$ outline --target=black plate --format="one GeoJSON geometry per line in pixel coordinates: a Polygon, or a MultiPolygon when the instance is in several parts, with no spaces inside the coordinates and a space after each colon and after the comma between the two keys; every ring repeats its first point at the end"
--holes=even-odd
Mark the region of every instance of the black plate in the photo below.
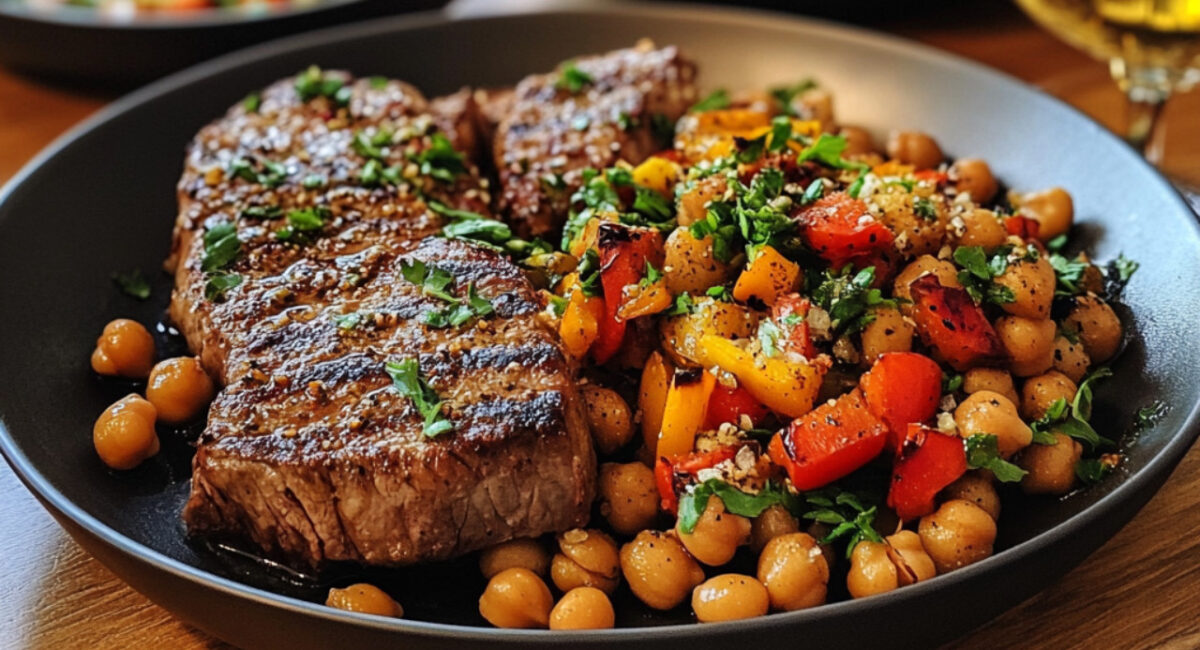
{"type": "Polygon", "coordinates": [[[274,9],[268,12],[254,13],[227,9],[139,15],[128,21],[114,21],[89,8],[65,6],[56,10],[34,10],[24,4],[27,0],[0,0],[0,64],[25,72],[68,83],[103,88],[110,94],[114,86],[128,89],[211,57],[282,36],[368,18],[433,8],[443,5],[448,0],[326,0],[308,7],[274,9]]]}
{"type": "MultiPolygon", "coordinates": [[[[207,63],[129,96],[61,139],[15,178],[0,197],[0,446],[17,472],[75,538],[130,584],[192,624],[243,646],[297,648],[397,643],[414,648],[563,643],[564,634],[502,630],[360,616],[313,605],[321,589],[279,580],[184,543],[178,513],[187,486],[189,449],[182,438],[168,437],[161,455],[136,472],[121,475],[104,470],[90,446],[90,424],[120,390],[92,378],[86,358],[104,322],[119,315],[154,323],[167,299],[167,278],[159,277],[152,301],[140,304],[114,291],[108,274],[137,266],[150,272],[162,265],[175,213],[175,186],[184,146],[198,128],[253,89],[314,63],[406,78],[432,95],[468,84],[505,84],[571,56],[630,44],[641,35],[680,45],[700,61],[704,84],[749,88],[815,74],[834,91],[842,119],[879,130],[902,125],[931,131],[952,155],[982,155],[1013,187],[1034,189],[1060,183],[1074,194],[1080,221],[1077,236],[1105,260],[1122,251],[1144,263],[1127,290],[1133,339],[1100,391],[1095,420],[1102,433],[1116,437],[1129,429],[1136,409],[1158,399],[1171,406],[1164,420],[1128,443],[1123,472],[1067,500],[1009,501],[1001,522],[1001,552],[977,565],[887,595],[737,623],[662,627],[688,618],[686,611],[660,614],[622,607],[626,616],[647,627],[570,635],[572,644],[721,647],[749,641],[922,646],[960,634],[1040,590],[1108,539],[1152,496],[1194,440],[1200,400],[1200,351],[1193,326],[1200,304],[1200,226],[1166,182],[1115,137],[1068,107],[995,72],[930,50],[881,36],[778,16],[705,9],[612,8],[448,22],[437,16],[407,17],[296,37],[207,63]]],[[[447,622],[478,622],[474,604],[482,584],[469,562],[372,575],[397,590],[412,615],[447,622]]]]}

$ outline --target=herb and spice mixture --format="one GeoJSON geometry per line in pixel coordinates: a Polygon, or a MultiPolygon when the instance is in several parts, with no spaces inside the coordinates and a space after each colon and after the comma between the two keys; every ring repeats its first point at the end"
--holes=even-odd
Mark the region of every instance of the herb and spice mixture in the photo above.
{"type": "MultiPolygon", "coordinates": [[[[220,383],[199,447],[186,519],[194,534],[239,535],[271,553],[317,566],[328,559],[395,565],[482,550],[481,618],[499,627],[598,628],[615,624],[611,593],[626,589],[649,609],[689,607],[700,622],[752,617],[888,592],[990,557],[1007,492],[1057,497],[1102,480],[1122,463],[1117,443],[1090,424],[1094,392],[1123,343],[1123,326],[1111,306],[1138,265],[1122,257],[1101,266],[1070,247],[1073,201],[1064,189],[1009,190],[980,158],[948,158],[931,134],[895,130],[881,148],[866,130],[837,122],[831,93],[811,79],[769,90],[696,92],[696,68],[674,49],[643,45],[571,61],[508,90],[467,91],[430,102],[402,83],[311,70],[252,97],[197,136],[182,183],[172,314],[199,357],[157,382],[168,388],[118,402],[96,425],[97,450],[112,467],[131,468],[156,453],[155,413],[197,418],[220,383]]],[[[155,364],[137,323],[116,320],[100,339],[92,364],[100,374],[145,377],[155,364]]],[[[384,591],[362,584],[332,591],[329,605],[395,617],[404,611],[384,591]]],[[[133,295],[148,293],[137,275],[115,278],[133,295]]]]}

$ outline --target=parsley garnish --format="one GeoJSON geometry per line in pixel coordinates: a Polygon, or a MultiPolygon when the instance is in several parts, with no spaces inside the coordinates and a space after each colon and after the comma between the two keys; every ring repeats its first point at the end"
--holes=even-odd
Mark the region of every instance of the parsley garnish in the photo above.
{"type": "Polygon", "coordinates": [[[321,229],[325,224],[325,218],[330,215],[328,209],[322,206],[316,206],[301,209],[289,210],[286,215],[287,225],[275,232],[276,238],[282,241],[288,241],[301,235],[307,235],[321,229]]]}
{"type": "Polygon", "coordinates": [[[745,492],[719,479],[713,478],[693,487],[691,491],[684,494],[680,497],[678,508],[678,517],[679,529],[685,533],[693,532],[711,497],[716,496],[721,499],[728,513],[752,518],[760,515],[768,508],[774,505],[781,505],[793,512],[799,510],[799,498],[784,487],[770,482],[758,493],[745,492]]]}
{"type": "Polygon", "coordinates": [[[393,134],[390,130],[381,128],[371,135],[367,135],[364,131],[360,130],[356,131],[351,144],[356,153],[366,158],[383,159],[385,154],[382,148],[391,143],[393,134]]]}
{"type": "Polygon", "coordinates": [[[1090,485],[1099,482],[1109,475],[1114,469],[1114,465],[1103,458],[1090,458],[1088,459],[1080,459],[1075,466],[1075,473],[1082,483],[1090,485]]]}
{"type": "Polygon", "coordinates": [[[673,316],[691,314],[695,306],[690,294],[686,293],[682,293],[675,297],[674,305],[664,313],[668,316],[673,316]]]}
{"type": "Polygon", "coordinates": [[[1001,458],[998,449],[998,439],[995,435],[983,433],[974,433],[964,440],[968,467],[975,469],[986,469],[991,471],[999,481],[1009,483],[1018,482],[1028,473],[1015,465],[1001,458]]]}
{"type": "Polygon", "coordinates": [[[462,299],[449,292],[450,285],[454,282],[454,278],[448,271],[427,265],[421,259],[401,263],[401,273],[406,280],[415,285],[421,287],[422,294],[440,299],[447,304],[442,309],[428,311],[423,314],[422,321],[433,328],[460,327],[475,318],[485,318],[495,312],[492,303],[478,295],[473,283],[467,284],[467,298],[462,299]]]}
{"type": "Polygon", "coordinates": [[[241,218],[262,220],[278,218],[282,213],[281,207],[275,205],[254,205],[244,208],[239,215],[241,218]]]}
{"type": "Polygon", "coordinates": [[[716,286],[710,287],[705,291],[706,296],[710,297],[718,301],[729,303],[733,302],[733,298],[732,293],[728,287],[723,285],[716,286]]]}
{"type": "Polygon", "coordinates": [[[302,180],[302,186],[306,189],[316,189],[322,187],[327,183],[327,179],[323,175],[317,174],[310,174],[302,180]]]}
{"type": "Polygon", "coordinates": [[[339,106],[344,106],[348,104],[352,94],[351,88],[346,86],[342,80],[326,76],[317,65],[313,65],[308,68],[297,77],[294,85],[295,89],[301,100],[306,102],[317,97],[326,97],[332,100],[339,106]]]}
{"type": "Polygon", "coordinates": [[[467,172],[465,158],[463,154],[454,149],[447,137],[441,133],[434,133],[431,137],[431,142],[430,146],[416,154],[411,155],[410,159],[419,165],[419,170],[422,175],[426,175],[447,183],[453,182],[456,176],[467,172]]]}
{"type": "Polygon", "coordinates": [[[822,133],[814,143],[804,149],[797,157],[797,163],[813,160],[827,167],[839,169],[851,169],[863,172],[870,170],[870,166],[865,163],[845,160],[841,156],[847,145],[847,142],[844,137],[822,133]]]}
{"type": "Polygon", "coordinates": [[[860,541],[867,540],[875,542],[883,542],[882,538],[873,528],[877,506],[865,507],[860,497],[852,492],[842,491],[835,488],[827,488],[817,491],[806,493],[803,498],[813,509],[803,515],[803,518],[833,526],[832,531],[820,540],[820,544],[827,544],[849,535],[845,556],[850,556],[854,548],[860,541]]]}
{"type": "Polygon", "coordinates": [[[873,321],[874,317],[870,310],[878,306],[895,306],[895,301],[891,299],[884,299],[880,289],[870,288],[875,279],[875,270],[873,266],[865,268],[851,276],[854,267],[848,264],[839,273],[831,269],[825,271],[823,282],[812,291],[812,300],[830,314],[832,329],[836,332],[854,332],[860,330],[873,321]]]}
{"type": "Polygon", "coordinates": [[[976,246],[964,246],[956,249],[953,254],[953,259],[964,269],[958,272],[958,280],[976,303],[990,302],[997,305],[1007,304],[1015,301],[1015,295],[1011,288],[994,283],[994,279],[1007,269],[1007,255],[1011,248],[1004,246],[1000,247],[994,256],[989,260],[982,247],[976,246]]]}
{"type": "Polygon", "coordinates": [[[942,378],[942,394],[948,394],[953,393],[959,390],[962,386],[964,382],[964,376],[957,373],[950,375],[943,373],[942,378]]]}
{"type": "Polygon", "coordinates": [[[276,187],[284,182],[287,176],[287,168],[282,164],[267,160],[261,160],[262,172],[256,170],[254,165],[251,161],[240,157],[232,160],[227,169],[228,174],[233,177],[261,184],[267,187],[276,187]]]}
{"type": "Polygon", "coordinates": [[[586,86],[594,83],[593,78],[587,73],[578,68],[574,62],[570,61],[563,65],[560,77],[556,83],[556,88],[566,90],[573,94],[577,94],[586,86]]]}
{"type": "Polygon", "coordinates": [[[242,100],[242,106],[245,112],[250,113],[257,113],[261,105],[261,95],[256,92],[248,95],[242,100]]]}
{"type": "Polygon", "coordinates": [[[1090,265],[1088,262],[1080,260],[1071,260],[1057,253],[1051,253],[1048,259],[1056,274],[1058,288],[1055,295],[1072,296],[1083,293],[1083,289],[1079,284],[1090,265]]]}
{"type": "Polygon", "coordinates": [[[355,330],[363,320],[363,314],[357,311],[346,314],[338,314],[331,317],[339,329],[344,330],[355,330]]]}
{"type": "Polygon", "coordinates": [[[935,221],[937,218],[937,212],[936,207],[930,199],[921,197],[914,199],[913,205],[914,213],[918,216],[927,221],[935,221]]]}
{"type": "Polygon", "coordinates": [[[771,95],[780,103],[781,107],[786,114],[793,117],[798,117],[797,113],[792,105],[793,100],[796,96],[816,87],[817,85],[815,81],[811,79],[805,79],[788,86],[773,87],[770,91],[771,95]]]}
{"type": "Polygon", "coordinates": [[[388,78],[383,76],[373,76],[369,78],[369,84],[371,88],[376,90],[385,88],[388,83],[388,78]]]}
{"type": "Polygon", "coordinates": [[[218,301],[222,299],[227,291],[241,284],[242,278],[239,274],[233,273],[216,272],[209,274],[205,286],[205,295],[208,300],[213,301],[218,301]]]}
{"type": "Polygon", "coordinates": [[[728,91],[722,88],[714,91],[691,107],[688,112],[701,112],[725,109],[730,106],[730,97],[728,91]]]}
{"type": "Polygon", "coordinates": [[[140,269],[134,269],[126,273],[114,273],[111,278],[123,293],[139,300],[146,300],[152,291],[148,280],[140,269]]]}
{"type": "Polygon", "coordinates": [[[201,264],[201,271],[212,272],[220,269],[231,263],[241,251],[241,244],[237,236],[236,226],[228,221],[213,226],[204,233],[204,254],[201,264]]]}
{"type": "Polygon", "coordinates": [[[588,297],[600,296],[603,292],[600,280],[600,269],[599,256],[594,248],[588,248],[577,266],[580,290],[588,297]]]}
{"type": "Polygon", "coordinates": [[[1140,408],[1135,414],[1134,427],[1137,432],[1151,427],[1159,422],[1166,414],[1169,409],[1165,403],[1159,400],[1156,400],[1148,405],[1140,408]]]}
{"type": "Polygon", "coordinates": [[[816,179],[807,187],[801,198],[801,205],[812,203],[822,198],[824,191],[824,182],[820,179],[816,179]]]}
{"type": "Polygon", "coordinates": [[[388,361],[385,365],[385,370],[392,380],[396,391],[411,400],[424,419],[422,430],[426,437],[432,438],[453,430],[453,424],[441,412],[442,403],[436,393],[420,375],[419,362],[414,358],[398,361],[388,361]]]}
{"type": "Polygon", "coordinates": [[[644,288],[649,286],[657,282],[662,279],[663,273],[658,269],[653,266],[649,260],[646,260],[645,265],[645,272],[642,279],[639,282],[639,287],[644,288]]]}

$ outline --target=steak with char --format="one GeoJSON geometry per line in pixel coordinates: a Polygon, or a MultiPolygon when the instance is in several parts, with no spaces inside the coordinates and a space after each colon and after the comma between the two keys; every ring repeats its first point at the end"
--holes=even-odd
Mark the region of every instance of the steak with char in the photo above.
{"type": "Polygon", "coordinates": [[[540,297],[519,269],[503,257],[468,243],[436,237],[448,208],[488,214],[489,192],[470,161],[448,149],[439,134],[446,130],[451,144],[470,149],[468,124],[475,119],[469,94],[431,105],[414,89],[397,81],[355,80],[341,73],[325,73],[301,96],[295,79],[279,82],[201,131],[188,149],[171,261],[176,279],[169,313],[209,372],[225,386],[213,403],[194,458],[191,495],[182,514],[190,534],[240,538],[295,564],[318,566],[330,560],[396,565],[447,558],[504,541],[578,526],[586,522],[594,490],[595,461],[571,365],[554,334],[542,324],[540,297]],[[417,261],[451,274],[450,293],[465,298],[469,287],[492,304],[495,312],[462,325],[439,328],[426,324],[427,313],[444,309],[447,302],[404,276],[417,261]],[[414,401],[394,388],[385,364],[414,358],[454,429],[430,439],[414,401]],[[236,228],[236,256],[223,264],[206,250],[206,235],[230,226],[236,228]]]}

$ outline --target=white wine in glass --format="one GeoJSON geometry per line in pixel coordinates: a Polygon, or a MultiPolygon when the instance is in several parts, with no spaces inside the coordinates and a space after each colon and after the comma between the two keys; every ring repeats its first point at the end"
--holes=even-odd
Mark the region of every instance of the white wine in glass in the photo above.
{"type": "Polygon", "coordinates": [[[1200,0],[1016,0],[1018,5],[1037,22],[1070,44],[1109,64],[1113,77],[1129,99],[1130,111],[1126,140],[1143,151],[1152,162],[1158,162],[1162,152],[1149,147],[1155,124],[1164,103],[1174,91],[1189,89],[1200,80],[1200,0]]]}

